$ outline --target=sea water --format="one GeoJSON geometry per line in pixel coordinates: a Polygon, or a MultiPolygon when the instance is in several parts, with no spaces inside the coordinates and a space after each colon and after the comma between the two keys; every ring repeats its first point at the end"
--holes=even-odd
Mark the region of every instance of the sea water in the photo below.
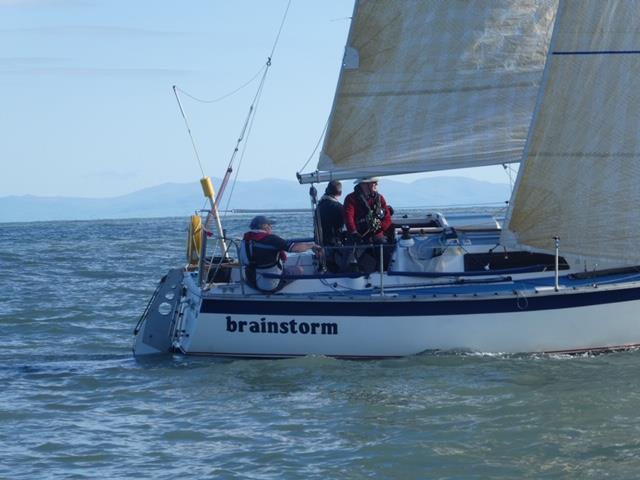
{"type": "MultiPolygon", "coordinates": [[[[341,479],[630,478],[640,477],[640,352],[584,356],[519,355],[515,356],[463,355],[419,356],[393,360],[356,362],[314,357],[285,360],[222,360],[176,356],[151,361],[132,358],[132,331],[159,279],[170,268],[184,264],[187,219],[160,219],[0,224],[0,324],[3,342],[0,351],[0,479],[105,478],[341,479]]],[[[287,236],[304,236],[310,233],[308,214],[278,214],[275,231],[287,236]]],[[[232,236],[244,231],[251,215],[231,215],[224,221],[232,236]]]]}

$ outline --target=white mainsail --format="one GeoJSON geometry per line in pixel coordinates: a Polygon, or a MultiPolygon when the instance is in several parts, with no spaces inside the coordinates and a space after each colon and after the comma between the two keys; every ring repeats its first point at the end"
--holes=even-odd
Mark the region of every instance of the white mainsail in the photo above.
{"type": "Polygon", "coordinates": [[[331,178],[349,178],[370,174],[383,175],[468,167],[520,161],[546,56],[557,0],[407,0],[397,1],[357,0],[344,60],[317,172],[301,181],[319,181],[331,178]]]}
{"type": "Polygon", "coordinates": [[[504,244],[515,243],[545,250],[554,249],[554,236],[559,236],[561,253],[638,264],[640,260],[640,96],[640,0],[561,0],[541,93],[523,164],[520,169],[503,238],[504,244]]]}

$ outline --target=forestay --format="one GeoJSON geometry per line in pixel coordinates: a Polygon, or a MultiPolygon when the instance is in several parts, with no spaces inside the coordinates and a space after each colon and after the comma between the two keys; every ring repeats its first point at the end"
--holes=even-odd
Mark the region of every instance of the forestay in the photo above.
{"type": "Polygon", "coordinates": [[[368,174],[393,174],[458,168],[520,161],[538,90],[557,0],[449,0],[415,0],[393,1],[359,0],[356,4],[333,108],[318,168],[323,173],[308,177],[302,181],[316,181],[331,178],[348,178],[368,174]]]}
{"type": "Polygon", "coordinates": [[[520,169],[510,213],[507,218],[508,232],[504,237],[529,246],[549,250],[553,248],[555,236],[559,236],[561,252],[638,264],[640,260],[640,83],[640,0],[561,0],[538,111],[535,117],[524,164],[520,169]]]}

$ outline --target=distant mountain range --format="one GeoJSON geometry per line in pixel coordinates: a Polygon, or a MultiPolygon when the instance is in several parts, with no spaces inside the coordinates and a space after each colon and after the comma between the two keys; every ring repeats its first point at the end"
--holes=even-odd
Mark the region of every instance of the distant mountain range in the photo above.
{"type": "MultiPolygon", "coordinates": [[[[42,221],[47,220],[74,220],[164,217],[188,215],[206,205],[199,182],[185,184],[169,183],[144,189],[125,195],[109,198],[43,197],[29,195],[0,197],[0,222],[42,221]]],[[[472,205],[504,202],[510,198],[509,184],[484,182],[463,177],[432,177],[407,183],[386,179],[381,180],[380,191],[393,207],[472,205]]],[[[275,179],[266,179],[258,181],[239,181],[235,186],[228,209],[259,210],[269,210],[309,208],[308,186],[300,185],[294,181],[275,179]]],[[[352,182],[344,182],[344,194],[352,191],[352,182]]],[[[319,196],[323,193],[324,185],[319,185],[319,196]]],[[[225,197],[221,209],[228,207],[225,197]]],[[[213,179],[214,185],[219,185],[220,179],[213,179]]]]}

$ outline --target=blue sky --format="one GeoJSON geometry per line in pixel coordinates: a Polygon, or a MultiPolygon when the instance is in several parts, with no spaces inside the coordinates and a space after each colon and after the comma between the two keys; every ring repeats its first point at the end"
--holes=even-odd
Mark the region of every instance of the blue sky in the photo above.
{"type": "MultiPolygon", "coordinates": [[[[174,84],[199,98],[214,99],[244,84],[263,66],[271,50],[287,0],[0,0],[0,132],[0,196],[25,194],[67,196],[109,197],[168,182],[192,182],[201,176],[171,88],[174,84]]],[[[330,110],[352,8],[352,0],[293,0],[273,61],[240,172],[242,180],[274,178],[292,179],[314,149],[330,110]]],[[[220,177],[224,172],[258,83],[253,83],[230,98],[216,103],[202,104],[183,98],[206,174],[220,177]]],[[[474,178],[505,183],[509,180],[500,166],[462,172],[474,178]]]]}

